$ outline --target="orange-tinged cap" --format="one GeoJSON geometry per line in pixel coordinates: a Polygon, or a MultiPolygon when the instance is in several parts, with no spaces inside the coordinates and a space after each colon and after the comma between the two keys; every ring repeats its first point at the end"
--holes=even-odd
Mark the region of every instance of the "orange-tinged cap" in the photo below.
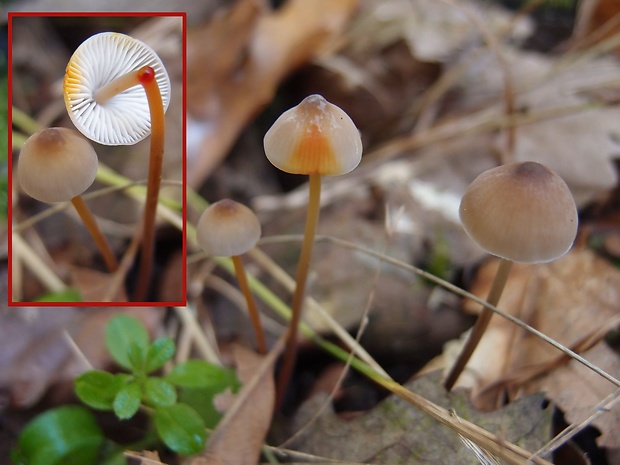
{"type": "Polygon", "coordinates": [[[295,174],[341,175],[351,171],[361,162],[362,146],[360,134],[352,120],[342,109],[330,103],[321,96],[315,94],[306,98],[298,105],[286,111],[279,117],[266,134],[264,140],[264,148],[267,157],[272,164],[283,171],[295,174]]]}

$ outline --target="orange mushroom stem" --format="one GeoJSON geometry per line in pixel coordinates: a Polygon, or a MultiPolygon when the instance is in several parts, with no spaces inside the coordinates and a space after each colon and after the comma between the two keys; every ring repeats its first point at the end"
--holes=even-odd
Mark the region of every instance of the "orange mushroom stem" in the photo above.
{"type": "Polygon", "coordinates": [[[152,274],[154,254],[156,213],[161,182],[164,151],[165,131],[165,125],[164,108],[160,91],[155,76],[155,71],[151,66],[145,66],[138,71],[138,80],[145,90],[149,106],[151,118],[151,139],[149,167],[146,199],[143,220],[143,237],[141,253],[141,259],[135,296],[136,300],[145,300],[152,274]]]}

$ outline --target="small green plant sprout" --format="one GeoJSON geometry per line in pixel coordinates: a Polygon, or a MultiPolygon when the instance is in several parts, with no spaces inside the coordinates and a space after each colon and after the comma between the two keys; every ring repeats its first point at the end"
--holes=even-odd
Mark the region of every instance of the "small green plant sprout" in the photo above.
{"type": "Polygon", "coordinates": [[[155,374],[167,363],[171,361],[175,351],[174,341],[166,337],[150,342],[148,333],[139,321],[127,315],[118,315],[109,322],[105,335],[106,346],[115,362],[128,372],[114,374],[97,370],[86,372],[75,380],[75,391],[81,401],[96,410],[113,411],[119,420],[128,420],[142,409],[152,421],[156,432],[165,445],[175,452],[186,455],[198,453],[204,447],[206,436],[206,427],[214,427],[219,417],[212,404],[214,396],[226,390],[237,391],[239,384],[233,371],[201,360],[192,360],[174,365],[167,375],[161,377],[155,374]],[[191,400],[182,403],[184,396],[191,400]],[[193,396],[198,391],[202,396],[193,396]]]}
{"type": "Polygon", "coordinates": [[[231,257],[239,284],[246,301],[250,317],[254,330],[259,353],[266,354],[267,348],[264,331],[260,319],[259,312],[248,282],[243,262],[242,255],[254,247],[261,236],[261,226],[259,220],[251,209],[235,201],[228,199],[223,199],[209,206],[203,213],[198,221],[196,231],[197,241],[200,247],[210,255],[231,257]]]}
{"type": "Polygon", "coordinates": [[[91,144],[76,131],[65,128],[48,128],[37,132],[27,139],[19,154],[17,170],[19,184],[26,193],[37,200],[48,203],[63,202],[70,201],[97,245],[110,272],[116,271],[118,264],[116,258],[81,194],[92,185],[95,179],[98,167],[97,155],[91,144]]]}
{"type": "Polygon", "coordinates": [[[155,52],[142,42],[120,33],[106,32],[91,36],[77,48],[66,67],[63,89],[65,103],[70,117],[75,125],[86,137],[104,145],[133,145],[151,134],[150,158],[146,201],[144,210],[142,252],[135,300],[145,300],[152,272],[154,247],[154,230],[164,154],[165,120],[164,116],[170,100],[170,80],[162,62],[155,52]]]}
{"type": "MultiPolygon", "coordinates": [[[[500,258],[499,267],[486,301],[494,307],[499,301],[513,262],[530,263],[539,263],[552,261],[566,254],[575,240],[578,226],[577,208],[569,188],[561,177],[543,165],[533,161],[508,164],[491,169],[479,175],[466,190],[460,205],[460,218],[467,235],[486,251],[500,258]]],[[[444,382],[446,389],[451,390],[474,351],[489,323],[493,312],[485,307],[479,316],[455,363],[451,368],[444,382]]]]}
{"type": "Polygon", "coordinates": [[[296,278],[296,285],[292,302],[292,314],[283,362],[277,385],[279,403],[281,401],[296,360],[296,344],[298,327],[301,317],[306,284],[319,217],[320,205],[321,176],[343,175],[351,171],[360,163],[362,154],[362,144],[360,134],[353,121],[344,111],[321,96],[315,94],[307,97],[296,106],[284,112],[274,123],[264,136],[264,150],[270,162],[279,169],[288,173],[309,175],[309,196],[306,223],[296,278]]]}

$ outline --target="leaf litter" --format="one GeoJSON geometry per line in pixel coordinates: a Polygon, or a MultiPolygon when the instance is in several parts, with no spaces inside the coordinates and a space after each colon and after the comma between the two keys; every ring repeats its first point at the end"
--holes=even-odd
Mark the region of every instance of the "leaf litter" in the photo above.
{"type": "MultiPolygon", "coordinates": [[[[439,63],[442,75],[457,67],[464,66],[465,72],[459,72],[455,85],[437,93],[439,97],[426,109],[424,125],[418,126],[420,132],[409,134],[410,127],[403,125],[397,139],[391,141],[391,151],[370,151],[366,157],[381,160],[386,171],[393,162],[392,173],[415,161],[426,160],[408,173],[409,178],[404,180],[404,189],[398,192],[391,192],[389,179],[379,183],[370,175],[362,180],[372,186],[379,184],[391,197],[393,210],[399,210],[399,201],[409,205],[410,199],[423,195],[427,200],[445,193],[446,187],[430,178],[425,186],[412,179],[434,163],[440,163],[446,158],[460,159],[463,165],[468,165],[468,154],[481,145],[485,147],[480,163],[490,165],[496,164],[504,140],[497,133],[507,124],[512,124],[512,120],[504,119],[499,101],[503,83],[502,76],[496,73],[495,56],[475,50],[480,34],[469,22],[448,7],[449,14],[434,14],[432,8],[447,8],[443,2],[420,2],[415,4],[422,12],[429,11],[424,21],[418,20],[417,27],[411,27],[408,2],[391,0],[382,2],[365,2],[363,13],[370,4],[377,9],[374,20],[382,21],[382,47],[398,42],[404,37],[412,58],[425,62],[439,63]],[[432,146],[422,142],[430,133],[424,132],[442,126],[454,129],[438,139],[428,138],[432,146]],[[453,143],[451,158],[441,154],[442,148],[453,143]],[[433,49],[438,39],[451,41],[433,49]],[[446,28],[459,34],[436,33],[446,28]],[[458,26],[443,23],[452,17],[458,26]]],[[[511,73],[515,73],[515,97],[519,127],[515,132],[514,158],[545,156],[544,162],[562,170],[573,190],[578,193],[582,205],[605,193],[618,182],[611,160],[617,155],[617,111],[613,105],[613,93],[618,81],[618,67],[614,60],[606,59],[570,63],[569,73],[557,74],[561,60],[503,47],[502,51],[510,65],[511,73]],[[520,81],[519,71],[523,71],[524,82],[520,81]],[[591,76],[600,77],[592,82],[591,76]],[[572,113],[562,117],[563,112],[572,113]]],[[[200,135],[203,167],[196,177],[202,181],[218,163],[222,163],[234,139],[257,112],[272,98],[275,87],[285,75],[307,59],[320,57],[326,40],[309,40],[313,34],[305,36],[300,50],[295,51],[285,45],[278,49],[277,44],[282,29],[294,38],[300,17],[304,17],[301,2],[290,2],[290,23],[269,22],[273,13],[263,9],[259,2],[238,1],[228,16],[222,14],[223,30],[234,18],[239,41],[224,41],[221,50],[232,53],[222,53],[215,65],[221,64],[221,82],[214,84],[216,91],[204,93],[227,97],[224,103],[239,104],[219,108],[220,114],[210,121],[211,113],[202,114],[203,120],[209,123],[200,135]],[[273,29],[263,32],[267,50],[277,50],[285,65],[272,75],[268,73],[259,89],[271,92],[267,98],[260,92],[238,92],[231,78],[248,71],[244,58],[254,45],[253,41],[260,37],[258,24],[263,20],[273,29]],[[213,128],[224,122],[230,132],[219,133],[213,128]],[[222,116],[230,108],[230,118],[222,116]]],[[[613,321],[605,309],[613,308],[613,300],[606,300],[617,284],[613,281],[614,269],[584,255],[574,264],[573,273],[565,277],[560,270],[549,265],[538,271],[515,273],[518,291],[520,307],[548,288],[553,283],[562,282],[565,286],[543,302],[530,307],[528,317],[546,328],[556,326],[565,330],[556,336],[568,346],[578,348],[578,343],[592,342],[585,355],[610,372],[618,373],[617,356],[602,342],[594,343],[602,334],[595,328],[589,327],[590,319],[598,321],[599,329],[613,321]],[[567,289],[576,293],[580,290],[578,275],[582,268],[592,271],[591,280],[601,286],[597,293],[586,287],[589,302],[580,302],[581,313],[564,320],[560,317],[545,319],[538,307],[572,309],[574,303],[572,299],[560,300],[557,295],[568,294],[567,289]],[[575,334],[565,328],[567,321],[578,330],[575,334]]],[[[520,379],[516,395],[547,390],[558,405],[567,411],[571,422],[579,422],[611,390],[599,379],[590,380],[571,362],[533,379],[520,379]],[[561,389],[566,386],[580,386],[573,396],[562,396],[572,389],[561,389]],[[565,379],[556,373],[566,370],[565,379]]],[[[522,335],[509,334],[511,340],[518,340],[525,350],[520,354],[513,354],[514,350],[506,349],[503,353],[495,343],[492,352],[501,355],[496,365],[503,367],[529,367],[533,360],[540,367],[539,355],[553,359],[546,348],[522,335]]],[[[330,413],[324,429],[342,440],[331,442],[332,449],[325,448],[319,451],[330,457],[346,444],[344,432],[352,431],[368,440],[361,445],[369,449],[375,433],[381,430],[379,414],[372,422],[364,423],[364,428],[354,429],[330,413]]],[[[402,437],[392,442],[388,436],[386,450],[369,451],[370,457],[380,457],[384,462],[413,456],[410,439],[402,437]]],[[[358,2],[342,2],[343,13],[331,26],[317,34],[323,38],[336,38],[358,2]]],[[[527,405],[534,411],[542,400],[539,393],[509,404],[506,408],[524,408],[513,415],[527,426],[534,417],[523,414],[527,405]]],[[[464,446],[453,433],[449,433],[453,441],[449,448],[458,458],[458,463],[477,463],[474,454],[464,446]]],[[[618,430],[617,423],[597,423],[603,432],[601,439],[605,445],[615,446],[613,432],[618,430]]],[[[356,82],[366,85],[372,95],[391,95],[390,88],[369,86],[367,76],[356,82]]],[[[509,413],[508,420],[504,417],[495,431],[512,441],[508,428],[513,422],[509,413]]],[[[479,253],[464,253],[459,259],[459,265],[468,265],[480,257],[479,253]]],[[[405,421],[404,429],[415,423],[426,424],[425,416],[409,422],[395,415],[396,423],[405,421]]],[[[417,385],[411,388],[429,397],[442,392],[436,386],[427,393],[417,385]]],[[[451,251],[470,248],[462,238],[454,241],[451,251]]],[[[475,401],[486,401],[490,393],[477,387],[475,401]]],[[[510,24],[511,17],[505,13],[498,29],[493,26],[491,30],[500,31],[510,24]]],[[[468,182],[462,179],[451,191],[457,198],[468,182]]],[[[455,408],[458,416],[473,419],[468,408],[455,408]]],[[[432,228],[433,221],[424,219],[416,226],[421,230],[432,228]]],[[[500,370],[500,374],[491,374],[487,383],[503,379],[505,371],[500,370]]],[[[428,211],[437,211],[437,203],[427,202],[422,206],[428,211]]],[[[418,435],[437,446],[443,444],[443,439],[429,441],[423,430],[418,435]]],[[[365,30],[367,42],[374,41],[373,35],[361,26],[362,38],[365,30]]],[[[418,412],[391,399],[402,411],[418,412]]],[[[462,392],[457,394],[457,407],[466,402],[462,392]]],[[[317,25],[308,19],[306,32],[317,32],[312,27],[317,25]]],[[[479,14],[493,24],[485,9],[478,9],[479,14]]],[[[443,437],[434,430],[440,426],[433,423],[429,428],[437,438],[443,437]]],[[[545,440],[551,436],[548,430],[543,430],[539,437],[545,440]]],[[[343,67],[335,68],[341,73],[350,73],[352,68],[343,67]]],[[[542,446],[540,442],[525,447],[533,451],[542,446]]],[[[411,230],[407,231],[407,222],[403,222],[404,236],[411,235],[411,230]]],[[[618,417],[613,410],[601,420],[618,417]]],[[[395,437],[399,434],[393,428],[386,433],[395,437]]],[[[380,411],[378,407],[363,416],[370,416],[380,411]]],[[[39,377],[48,384],[49,374],[39,377]]],[[[500,345],[505,337],[500,327],[500,345]]],[[[418,254],[408,256],[417,263],[418,254]]],[[[474,419],[477,424],[484,424],[484,419],[474,419]]],[[[405,118],[404,109],[397,116],[405,118]]],[[[331,8],[334,2],[328,2],[325,6],[331,8]]],[[[256,453],[258,446],[253,446],[252,454],[256,453]]],[[[37,400],[41,392],[31,397],[37,400]]],[[[310,444],[311,449],[321,445],[310,444]]],[[[342,302],[333,307],[343,307],[342,302]]],[[[468,171],[465,176],[474,176],[468,171]]],[[[442,463],[439,456],[436,463],[442,463]]],[[[354,44],[360,47],[361,41],[354,44]]],[[[557,267],[564,266],[562,261],[557,267]]]]}

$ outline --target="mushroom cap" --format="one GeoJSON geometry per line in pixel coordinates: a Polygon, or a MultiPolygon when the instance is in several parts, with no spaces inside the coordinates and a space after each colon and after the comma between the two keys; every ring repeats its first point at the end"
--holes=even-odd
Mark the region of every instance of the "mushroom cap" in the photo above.
{"type": "Polygon", "coordinates": [[[500,166],[481,173],[467,188],[460,205],[460,217],[466,233],[485,250],[494,255],[517,262],[530,263],[548,262],[560,257],[569,250],[576,236],[578,224],[578,216],[575,202],[567,185],[559,175],[539,163],[529,161],[500,166]]]}
{"type": "Polygon", "coordinates": [[[32,197],[40,201],[50,203],[67,201],[81,194],[92,185],[96,176],[98,165],[97,155],[90,142],[74,130],[66,128],[48,128],[40,131],[30,136],[21,149],[18,160],[17,171],[19,183],[25,192],[32,197]]]}
{"type": "Polygon", "coordinates": [[[362,154],[362,144],[359,131],[349,116],[337,106],[328,102],[322,96],[315,94],[307,97],[296,106],[284,112],[274,123],[264,136],[264,148],[267,157],[272,164],[283,171],[294,174],[340,175],[350,172],[360,163],[362,154]]]}
{"type": "Polygon", "coordinates": [[[165,112],[170,100],[170,80],[162,62],[155,52],[143,42],[123,34],[112,32],[105,32],[91,36],[76,49],[67,66],[63,86],[65,103],[70,117],[77,129],[90,139],[104,145],[132,145],[147,137],[151,129],[149,106],[144,88],[139,83],[103,103],[98,103],[93,96],[96,90],[118,78],[146,66],[152,67],[155,72],[155,78],[159,87],[165,112]]]}
{"type": "Polygon", "coordinates": [[[252,210],[244,205],[229,199],[225,199],[214,203],[205,210],[198,221],[196,232],[198,245],[211,256],[235,256],[243,254],[253,248],[261,237],[261,224],[252,210]]]}

